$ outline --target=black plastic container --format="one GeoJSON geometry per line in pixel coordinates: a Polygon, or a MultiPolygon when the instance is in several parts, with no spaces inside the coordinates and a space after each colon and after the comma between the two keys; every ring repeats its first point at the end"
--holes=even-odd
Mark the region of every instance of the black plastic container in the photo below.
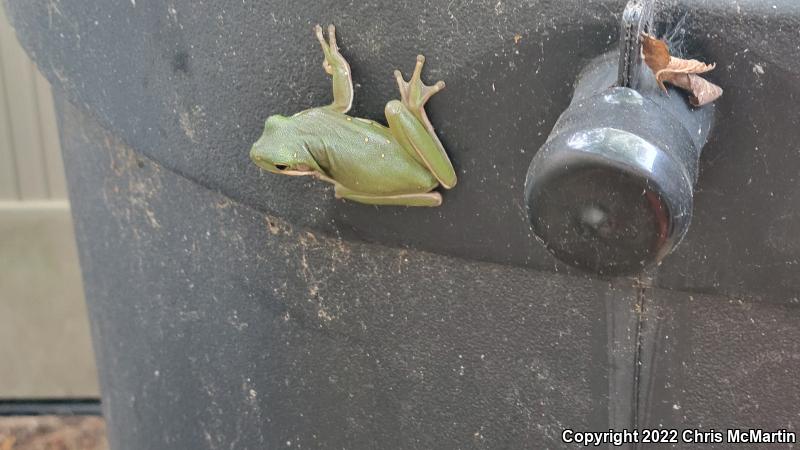
{"type": "MultiPolygon", "coordinates": [[[[673,24],[686,14],[686,34],[705,59],[719,63],[709,77],[727,91],[717,105],[715,131],[703,153],[691,231],[647,284],[627,278],[599,279],[559,262],[533,238],[522,192],[528,166],[573,96],[574,79],[586,67],[576,98],[590,99],[615,85],[612,69],[593,60],[617,46],[622,1],[593,0],[472,2],[429,0],[336,2],[9,0],[7,6],[21,40],[55,88],[66,168],[111,447],[115,449],[331,449],[563,448],[562,432],[632,428],[798,429],[800,246],[800,182],[797,33],[800,5],[793,1],[677,2],[673,24]],[[397,94],[392,69],[411,70],[418,52],[427,56],[425,81],[446,80],[448,89],[432,98],[428,113],[457,170],[460,182],[439,208],[386,208],[336,201],[327,183],[262,173],[249,160],[248,151],[269,115],[330,103],[330,86],[311,27],[336,23],[343,54],[350,60],[356,92],[354,114],[381,121],[385,103],[397,94]]],[[[694,117],[709,111],[684,110],[682,94],[639,91],[642,97],[669,109],[695,140],[694,117]]],[[[646,137],[623,122],[596,116],[584,129],[612,126],[646,137]]]]}

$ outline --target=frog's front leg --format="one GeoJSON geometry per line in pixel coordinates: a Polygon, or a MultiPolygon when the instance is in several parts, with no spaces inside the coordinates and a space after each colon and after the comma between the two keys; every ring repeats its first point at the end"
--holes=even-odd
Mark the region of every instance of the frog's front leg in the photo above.
{"type": "Polygon", "coordinates": [[[340,53],[337,45],[334,25],[329,25],[328,32],[328,41],[326,42],[321,25],[316,25],[315,30],[316,36],[322,47],[325,58],[323,63],[323,67],[328,74],[332,76],[333,80],[333,90],[334,102],[327,107],[339,112],[344,113],[349,111],[352,105],[353,97],[353,88],[350,67],[347,61],[340,53]]]}
{"type": "Polygon", "coordinates": [[[402,101],[392,100],[386,105],[385,114],[391,131],[402,147],[416,159],[426,166],[443,187],[449,189],[456,185],[457,179],[454,169],[426,114],[424,107],[430,97],[444,88],[444,82],[440,81],[432,86],[427,86],[423,84],[420,77],[425,58],[419,54],[411,80],[406,82],[399,71],[395,71],[395,75],[401,95],[402,101]]]}
{"type": "Polygon", "coordinates": [[[355,201],[360,203],[376,205],[416,206],[425,207],[436,207],[441,205],[442,201],[442,197],[438,192],[434,192],[411,194],[406,194],[386,196],[364,194],[357,192],[345,187],[339,183],[335,183],[335,197],[355,201]]]}

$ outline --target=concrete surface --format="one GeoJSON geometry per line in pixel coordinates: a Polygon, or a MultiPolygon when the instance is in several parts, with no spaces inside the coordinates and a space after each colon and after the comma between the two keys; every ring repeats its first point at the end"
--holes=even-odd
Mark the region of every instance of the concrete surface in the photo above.
{"type": "Polygon", "coordinates": [[[89,397],[98,395],[98,390],[72,224],[67,202],[0,202],[0,398],[43,397],[89,397]]]}

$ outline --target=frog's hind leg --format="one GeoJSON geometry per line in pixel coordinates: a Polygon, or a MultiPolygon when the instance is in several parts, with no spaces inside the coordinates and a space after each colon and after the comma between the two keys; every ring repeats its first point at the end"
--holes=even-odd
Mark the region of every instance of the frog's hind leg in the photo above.
{"type": "Polygon", "coordinates": [[[442,186],[449,189],[456,185],[457,179],[454,169],[425,111],[424,106],[433,95],[444,89],[445,83],[440,81],[431,86],[425,85],[421,80],[421,75],[425,60],[424,55],[418,55],[414,71],[410,80],[406,83],[400,71],[395,71],[395,76],[401,96],[402,101],[390,101],[385,108],[385,115],[390,126],[392,132],[404,148],[408,150],[413,149],[414,156],[424,164],[437,179],[442,186]]]}
{"type": "Polygon", "coordinates": [[[456,185],[457,179],[453,166],[434,132],[428,130],[404,104],[397,100],[393,100],[386,105],[385,114],[391,132],[402,148],[421,164],[425,166],[444,188],[449,189],[456,185]]]}
{"type": "Polygon", "coordinates": [[[338,112],[345,113],[349,111],[352,105],[353,97],[353,87],[350,68],[349,64],[339,51],[336,39],[334,24],[328,27],[328,42],[325,39],[321,25],[316,25],[315,30],[315,34],[322,47],[325,58],[323,62],[323,67],[328,74],[332,76],[333,80],[333,91],[334,101],[328,107],[338,112]]]}
{"type": "Polygon", "coordinates": [[[436,207],[441,205],[442,201],[442,197],[438,192],[434,192],[411,194],[407,194],[384,196],[363,194],[352,190],[337,183],[335,186],[335,197],[366,204],[377,205],[411,206],[416,207],[436,207]]]}

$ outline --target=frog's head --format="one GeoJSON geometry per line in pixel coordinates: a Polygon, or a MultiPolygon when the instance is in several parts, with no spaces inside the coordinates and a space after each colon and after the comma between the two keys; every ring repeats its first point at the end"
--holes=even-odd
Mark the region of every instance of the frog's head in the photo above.
{"type": "Polygon", "coordinates": [[[317,174],[323,172],[306,145],[293,126],[291,118],[276,115],[268,118],[262,135],[251,149],[250,156],[253,162],[262,169],[274,173],[297,176],[317,174]]]}

